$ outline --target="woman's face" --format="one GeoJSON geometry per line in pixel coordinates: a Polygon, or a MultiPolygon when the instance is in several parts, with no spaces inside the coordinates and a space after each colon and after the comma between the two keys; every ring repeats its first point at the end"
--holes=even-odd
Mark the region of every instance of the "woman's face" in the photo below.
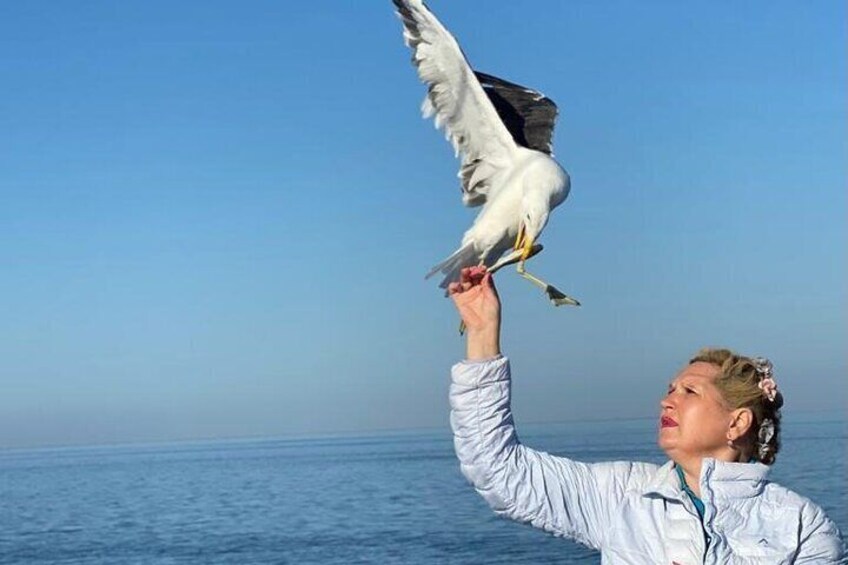
{"type": "Polygon", "coordinates": [[[685,367],[668,386],[667,394],[661,401],[660,426],[658,440],[659,445],[670,458],[678,462],[694,457],[717,457],[721,451],[727,451],[728,430],[732,420],[732,413],[724,404],[722,397],[714,382],[720,368],[706,362],[696,362],[685,367]]]}

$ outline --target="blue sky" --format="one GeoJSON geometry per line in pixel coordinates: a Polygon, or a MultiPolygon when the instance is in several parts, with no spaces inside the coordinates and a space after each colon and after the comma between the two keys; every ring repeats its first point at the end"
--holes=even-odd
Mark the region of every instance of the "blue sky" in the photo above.
{"type": "MultiPolygon", "coordinates": [[[[417,111],[425,89],[417,80],[389,2],[9,3],[0,9],[0,79],[4,85],[0,115],[0,386],[0,447],[253,436],[282,436],[446,426],[448,368],[463,352],[452,307],[422,274],[453,250],[476,211],[461,207],[452,149],[417,111]]],[[[515,414],[520,421],[653,416],[667,379],[701,345],[722,345],[773,358],[789,415],[845,411],[846,267],[845,7],[843,2],[759,2],[735,5],[658,2],[432,2],[430,6],[457,37],[475,68],[545,91],[560,107],[555,153],[572,177],[572,194],[553,216],[531,269],[582,301],[582,309],[554,309],[527,283],[507,271],[496,277],[505,307],[503,344],[515,369],[515,414]]]]}

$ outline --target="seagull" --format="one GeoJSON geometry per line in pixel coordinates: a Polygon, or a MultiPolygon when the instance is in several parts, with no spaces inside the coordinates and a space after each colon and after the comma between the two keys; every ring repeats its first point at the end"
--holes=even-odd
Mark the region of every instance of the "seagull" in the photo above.
{"type": "Polygon", "coordinates": [[[459,249],[429,271],[426,279],[438,273],[445,275],[439,287],[446,289],[451,282],[457,281],[463,268],[478,265],[493,273],[504,266],[517,263],[518,274],[541,288],[554,305],[579,305],[578,301],[525,270],[525,261],[543,250],[537,239],[548,222],[551,211],[565,200],[570,190],[570,176],[553,158],[551,139],[557,114],[556,103],[539,92],[472,69],[456,40],[421,0],[393,0],[402,23],[405,44],[413,50],[412,61],[428,90],[421,109],[425,118],[435,117],[435,127],[443,129],[461,162],[459,173],[463,203],[470,207],[482,206],[473,224],[464,234],[459,249]]]}

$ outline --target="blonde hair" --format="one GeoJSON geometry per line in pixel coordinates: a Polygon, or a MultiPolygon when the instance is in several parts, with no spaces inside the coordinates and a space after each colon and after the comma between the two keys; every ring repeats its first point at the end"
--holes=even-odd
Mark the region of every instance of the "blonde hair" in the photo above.
{"type": "Polygon", "coordinates": [[[750,429],[739,442],[743,452],[760,462],[769,465],[773,464],[780,447],[780,409],[783,404],[783,396],[778,392],[773,401],[769,400],[758,386],[763,376],[758,369],[758,364],[754,359],[740,355],[728,349],[704,348],[691,359],[689,363],[704,362],[717,366],[720,371],[714,382],[727,406],[732,410],[743,408],[750,409],[753,415],[753,422],[750,429]],[[773,427],[773,434],[763,433],[764,428],[773,427]]]}

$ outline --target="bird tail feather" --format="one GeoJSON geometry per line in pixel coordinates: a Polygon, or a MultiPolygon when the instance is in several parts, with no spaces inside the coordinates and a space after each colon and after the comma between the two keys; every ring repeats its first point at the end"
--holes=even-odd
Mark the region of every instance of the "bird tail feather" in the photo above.
{"type": "Polygon", "coordinates": [[[446,289],[451,282],[458,281],[460,277],[460,271],[464,268],[479,264],[479,256],[475,249],[473,242],[469,242],[456,251],[446,259],[432,268],[425,277],[428,279],[437,273],[441,272],[445,277],[440,284],[440,288],[446,289]]]}

